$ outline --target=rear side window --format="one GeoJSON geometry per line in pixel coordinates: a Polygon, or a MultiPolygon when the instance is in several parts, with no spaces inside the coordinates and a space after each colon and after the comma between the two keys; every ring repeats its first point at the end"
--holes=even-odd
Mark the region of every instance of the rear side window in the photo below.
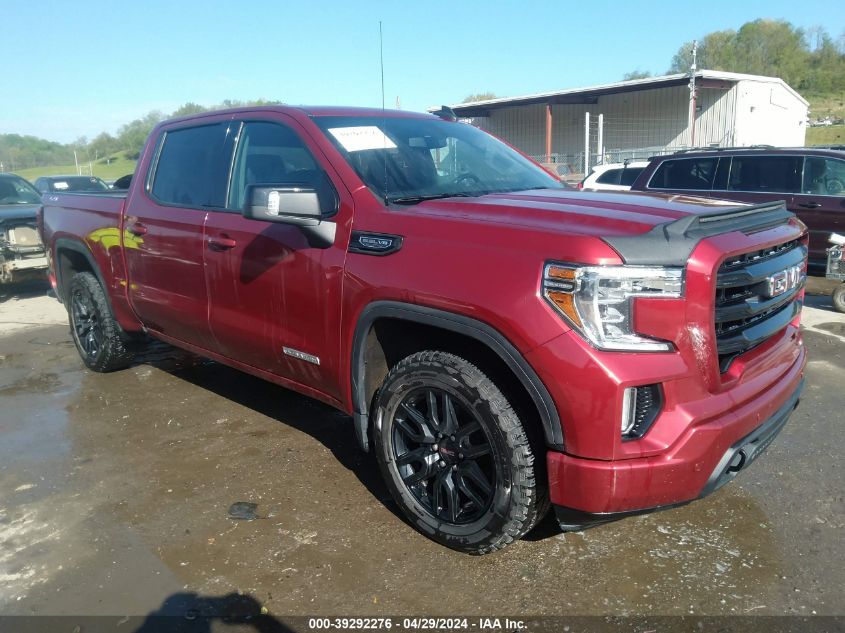
{"type": "Polygon", "coordinates": [[[227,142],[232,135],[229,122],[175,130],[166,132],[158,159],[151,191],[153,197],[164,204],[193,207],[220,207],[224,206],[226,185],[228,178],[228,161],[224,155],[231,151],[231,143],[227,142]]]}
{"type": "Polygon", "coordinates": [[[664,161],[656,170],[648,185],[648,189],[702,190],[710,190],[712,185],[718,160],[717,158],[685,158],[664,161]]]}
{"type": "Polygon", "coordinates": [[[639,167],[630,167],[622,170],[620,177],[619,184],[625,186],[631,186],[636,180],[645,168],[639,167]]]}
{"type": "Polygon", "coordinates": [[[802,158],[797,156],[773,156],[734,156],[731,161],[730,173],[728,180],[728,190],[750,192],[794,193],[799,191],[799,186],[801,179],[802,158]]]}
{"type": "Polygon", "coordinates": [[[809,194],[845,196],[845,161],[836,159],[816,157],[806,157],[804,167],[802,193],[809,194]]]}
{"type": "Polygon", "coordinates": [[[620,183],[620,177],[623,171],[622,169],[610,169],[601,174],[596,180],[596,183],[604,184],[619,185],[620,183]]]}

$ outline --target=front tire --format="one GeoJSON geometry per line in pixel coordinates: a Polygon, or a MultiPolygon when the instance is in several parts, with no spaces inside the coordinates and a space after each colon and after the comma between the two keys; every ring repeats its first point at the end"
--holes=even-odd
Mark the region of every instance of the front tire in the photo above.
{"type": "Polygon", "coordinates": [[[67,303],[72,336],[77,350],[86,366],[93,371],[104,373],[128,367],[133,355],[126,347],[120,327],[114,318],[104,291],[96,277],[87,271],[73,274],[68,288],[67,303]]]}
{"type": "Polygon", "coordinates": [[[845,283],[841,283],[833,292],[832,295],[832,299],[833,305],[836,310],[840,312],[845,313],[845,283]]]}
{"type": "Polygon", "coordinates": [[[391,369],[377,395],[374,412],[376,456],[383,476],[394,499],[414,527],[433,540],[453,549],[473,554],[484,554],[503,548],[529,531],[545,514],[548,504],[543,482],[537,481],[536,456],[521,421],[499,388],[479,369],[459,356],[439,351],[423,351],[405,358],[391,369]]]}

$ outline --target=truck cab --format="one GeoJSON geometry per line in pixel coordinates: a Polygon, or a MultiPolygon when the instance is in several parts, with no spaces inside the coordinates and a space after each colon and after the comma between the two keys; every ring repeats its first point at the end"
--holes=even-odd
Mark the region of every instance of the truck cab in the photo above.
{"type": "Polygon", "coordinates": [[[780,204],[744,205],[688,196],[571,190],[534,163],[485,132],[447,117],[355,108],[272,107],[225,110],[164,122],[152,131],[127,194],[47,194],[42,221],[57,296],[67,305],[74,340],[87,367],[111,372],[131,362],[133,348],[152,336],[333,405],[351,416],[349,439],[375,455],[387,486],[410,522],[425,535],[447,546],[470,553],[494,552],[528,532],[552,506],[563,529],[580,529],[612,519],[689,502],[726,484],[758,457],[786,422],[799,399],[806,359],[798,328],[807,262],[807,228],[780,204]]]}

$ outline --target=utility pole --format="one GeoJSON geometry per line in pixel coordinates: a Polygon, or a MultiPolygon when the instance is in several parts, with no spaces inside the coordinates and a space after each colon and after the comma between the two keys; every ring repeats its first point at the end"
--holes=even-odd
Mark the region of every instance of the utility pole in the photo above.
{"type": "Polygon", "coordinates": [[[74,157],[77,175],[80,175],[80,171],[78,159],[76,149],[72,152],[74,153],[74,157]]]}
{"type": "Polygon", "coordinates": [[[695,130],[696,108],[696,100],[697,96],[696,87],[697,55],[697,41],[694,39],[692,46],[692,63],[690,69],[690,80],[689,84],[690,94],[690,107],[688,121],[688,126],[690,130],[690,147],[695,147],[695,130]]]}

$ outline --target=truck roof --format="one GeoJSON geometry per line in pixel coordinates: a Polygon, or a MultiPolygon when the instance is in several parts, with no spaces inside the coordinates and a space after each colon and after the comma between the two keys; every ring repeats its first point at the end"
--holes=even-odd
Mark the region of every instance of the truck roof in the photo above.
{"type": "Polygon", "coordinates": [[[417,112],[388,109],[342,106],[271,105],[267,106],[249,106],[216,110],[167,119],[161,122],[164,124],[192,120],[214,115],[253,113],[257,111],[277,112],[285,114],[313,116],[314,117],[328,116],[349,117],[374,117],[437,119],[435,115],[417,112]]]}

